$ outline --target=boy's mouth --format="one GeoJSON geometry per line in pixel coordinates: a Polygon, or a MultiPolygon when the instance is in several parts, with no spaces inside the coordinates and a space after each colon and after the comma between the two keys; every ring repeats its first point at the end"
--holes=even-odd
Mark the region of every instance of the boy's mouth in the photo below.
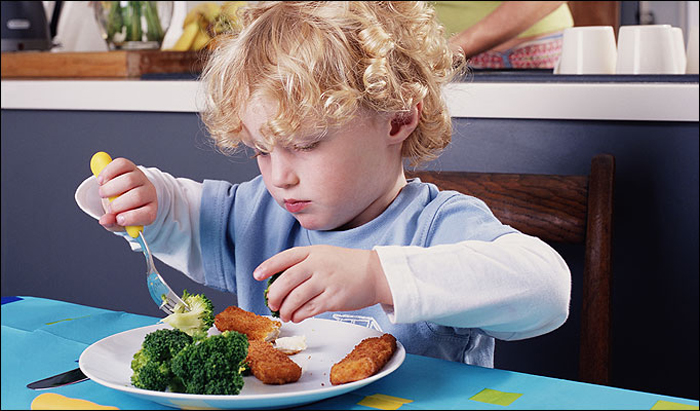
{"type": "Polygon", "coordinates": [[[301,211],[305,208],[310,204],[310,201],[304,201],[293,199],[285,199],[284,201],[284,205],[285,209],[291,213],[297,213],[301,211]]]}

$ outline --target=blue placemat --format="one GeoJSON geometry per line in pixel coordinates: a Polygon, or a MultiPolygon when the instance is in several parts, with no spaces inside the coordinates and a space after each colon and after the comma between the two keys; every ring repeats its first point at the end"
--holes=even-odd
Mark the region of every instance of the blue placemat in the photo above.
{"type": "Polygon", "coordinates": [[[22,298],[14,296],[6,296],[8,297],[3,296],[2,298],[1,296],[1,304],[4,305],[4,304],[22,300],[22,298]]]}
{"type": "Polygon", "coordinates": [[[152,402],[138,399],[89,381],[41,391],[32,390],[25,387],[28,383],[77,368],[80,355],[89,345],[112,334],[157,323],[158,318],[112,311],[65,302],[31,297],[18,297],[10,302],[3,299],[1,337],[2,341],[0,409],[29,409],[33,400],[43,393],[53,392],[67,397],[88,400],[100,405],[110,405],[125,409],[160,409],[165,408],[152,402]]]}

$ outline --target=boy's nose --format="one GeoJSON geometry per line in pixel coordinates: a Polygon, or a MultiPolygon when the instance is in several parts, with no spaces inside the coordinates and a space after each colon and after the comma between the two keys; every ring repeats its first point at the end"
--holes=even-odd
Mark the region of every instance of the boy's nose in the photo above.
{"type": "Polygon", "coordinates": [[[281,188],[288,187],[295,185],[299,182],[298,177],[294,170],[289,158],[283,152],[283,150],[277,150],[277,152],[270,153],[270,160],[271,182],[276,186],[281,188]]]}

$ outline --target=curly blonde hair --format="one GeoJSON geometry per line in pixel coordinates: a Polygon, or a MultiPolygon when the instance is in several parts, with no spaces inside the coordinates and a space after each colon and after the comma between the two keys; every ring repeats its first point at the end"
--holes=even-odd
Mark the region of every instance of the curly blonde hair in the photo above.
{"type": "Polygon", "coordinates": [[[241,141],[241,116],[247,101],[253,96],[262,96],[278,103],[277,115],[261,130],[265,140],[257,148],[267,152],[276,144],[291,144],[294,134],[310,122],[323,130],[342,125],[363,110],[380,114],[399,115],[407,113],[422,100],[422,109],[417,127],[402,145],[402,156],[409,159],[413,166],[434,158],[450,143],[452,131],[451,120],[442,95],[442,87],[451,80],[464,64],[464,58],[450,49],[433,9],[424,2],[402,1],[368,1],[335,2],[279,1],[263,2],[240,9],[241,32],[220,38],[201,76],[207,94],[201,117],[219,149],[226,153],[238,147],[241,141]]]}

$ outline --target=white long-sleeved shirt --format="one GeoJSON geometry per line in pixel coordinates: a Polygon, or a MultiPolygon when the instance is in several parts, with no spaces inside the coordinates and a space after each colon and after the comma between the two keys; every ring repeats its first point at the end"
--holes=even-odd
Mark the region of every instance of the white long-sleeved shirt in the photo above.
{"type": "MultiPolygon", "coordinates": [[[[534,337],[557,329],[568,317],[571,284],[569,268],[557,252],[537,238],[525,235],[500,223],[481,200],[454,192],[440,192],[435,186],[414,180],[409,183],[384,213],[371,222],[349,231],[306,231],[268,195],[260,178],[239,185],[210,181],[202,183],[183,178],[177,178],[153,168],[142,168],[156,187],[159,207],[156,221],[143,230],[154,256],[198,282],[235,293],[242,308],[261,314],[268,314],[262,294],[266,284],[252,279],[252,270],[265,259],[289,247],[319,244],[377,250],[394,302],[392,307],[375,306],[347,313],[325,313],[318,317],[361,323],[394,334],[410,352],[485,366],[493,366],[493,338],[512,340],[534,337]]],[[[89,178],[77,189],[76,199],[81,208],[98,219],[103,213],[94,178],[89,178]]],[[[138,245],[132,241],[132,249],[138,250],[138,245]]]]}

